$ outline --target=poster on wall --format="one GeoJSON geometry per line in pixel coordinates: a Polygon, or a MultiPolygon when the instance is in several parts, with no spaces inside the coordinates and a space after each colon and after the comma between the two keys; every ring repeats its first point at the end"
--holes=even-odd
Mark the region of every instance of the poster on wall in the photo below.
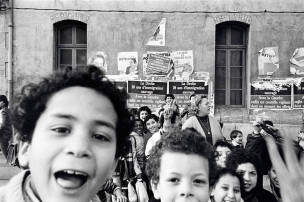
{"type": "Polygon", "coordinates": [[[139,80],[137,81],[128,81],[128,95],[129,93],[128,106],[130,108],[134,108],[134,107],[138,108],[142,106],[148,106],[152,111],[156,111],[157,109],[161,107],[161,105],[165,103],[164,99],[167,92],[167,82],[155,81],[139,80]]]}
{"type": "Polygon", "coordinates": [[[161,22],[159,24],[153,34],[149,39],[147,43],[147,45],[154,46],[165,46],[165,36],[166,22],[166,18],[162,18],[161,22]]]}
{"type": "Polygon", "coordinates": [[[102,51],[98,51],[98,53],[97,51],[94,57],[90,57],[88,60],[88,65],[94,65],[106,73],[107,71],[107,63],[106,58],[107,60],[107,55],[103,52],[102,51]]]}
{"type": "Polygon", "coordinates": [[[265,47],[259,51],[258,60],[258,65],[259,75],[265,75],[269,76],[273,74],[279,67],[279,66],[278,47],[265,47]]]}
{"type": "Polygon", "coordinates": [[[294,52],[290,60],[290,73],[294,75],[304,75],[304,49],[303,47],[301,48],[297,48],[294,52]]]}
{"type": "Polygon", "coordinates": [[[165,62],[165,61],[169,62],[171,66],[171,54],[168,52],[148,52],[145,54],[143,54],[143,76],[146,77],[162,77],[167,76],[170,72],[169,68],[165,71],[162,72],[164,73],[160,73],[159,68],[158,66],[155,70],[153,68],[155,64],[156,64],[160,62],[163,66],[165,62]],[[160,58],[160,61],[155,61],[156,58],[160,58]],[[155,55],[161,56],[159,57],[155,57],[155,55]],[[148,63],[150,62],[149,67],[148,68],[148,63]],[[153,55],[152,57],[151,59],[151,55],[153,55]],[[150,61],[149,60],[150,58],[150,61]]]}
{"type": "Polygon", "coordinates": [[[193,52],[192,50],[189,50],[185,51],[175,51],[171,53],[171,57],[173,61],[174,65],[174,75],[177,81],[178,80],[189,80],[194,68],[193,67],[193,52]]]}
{"type": "Polygon", "coordinates": [[[180,108],[184,108],[188,105],[190,104],[190,98],[189,100],[191,94],[202,95],[208,95],[208,85],[206,81],[169,81],[168,84],[168,90],[170,94],[174,94],[175,96],[176,101],[180,108]]]}
{"type": "Polygon", "coordinates": [[[255,109],[291,109],[291,85],[283,85],[278,88],[276,88],[276,86],[272,84],[267,82],[265,84],[262,80],[262,82],[253,82],[251,86],[250,104],[250,108],[255,109]]]}
{"type": "Polygon", "coordinates": [[[293,108],[296,109],[304,109],[304,82],[301,82],[300,85],[295,85],[294,83],[294,99],[293,108]]]}
{"type": "Polygon", "coordinates": [[[119,52],[117,55],[118,73],[120,75],[138,75],[138,53],[136,52],[119,52]]]}

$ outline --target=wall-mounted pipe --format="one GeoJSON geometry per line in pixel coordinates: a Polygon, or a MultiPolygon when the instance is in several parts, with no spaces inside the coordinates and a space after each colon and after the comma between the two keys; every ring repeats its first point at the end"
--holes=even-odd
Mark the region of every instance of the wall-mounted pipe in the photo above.
{"type": "Polygon", "coordinates": [[[12,102],[13,98],[13,0],[9,0],[9,13],[8,32],[8,53],[8,99],[11,107],[12,102]]]}

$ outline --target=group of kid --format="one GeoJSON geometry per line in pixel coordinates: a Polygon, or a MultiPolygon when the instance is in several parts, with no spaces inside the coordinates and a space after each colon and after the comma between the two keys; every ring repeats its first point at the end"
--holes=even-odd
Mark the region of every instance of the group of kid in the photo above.
{"type": "MultiPolygon", "coordinates": [[[[162,136],[148,152],[149,158],[145,158],[147,147],[143,133],[156,133],[149,124],[153,125],[152,121],[146,117],[143,121],[140,117],[134,118],[126,108],[127,92],[118,89],[97,67],[90,66],[83,69],[78,69],[70,71],[58,72],[44,79],[38,84],[26,86],[20,94],[16,97],[12,111],[14,127],[20,140],[19,163],[25,169],[12,178],[8,184],[0,188],[0,202],[99,202],[100,198],[97,195],[116,169],[118,160],[131,152],[131,160],[134,154],[138,156],[134,175],[137,180],[147,178],[155,199],[164,202],[180,201],[213,202],[232,201],[259,202],[276,200],[273,196],[261,188],[261,180],[259,159],[254,154],[241,149],[234,149],[227,157],[224,168],[220,168],[216,162],[220,157],[212,145],[208,143],[202,135],[192,128],[181,129],[179,124],[175,124],[173,116],[177,111],[175,103],[164,109],[158,121],[154,119],[156,123],[160,122],[160,129],[162,136]],[[143,123],[147,125],[147,130],[143,127],[143,123]],[[128,147],[130,140],[133,147],[128,147]]],[[[304,179],[304,167],[297,160],[288,141],[284,144],[286,165],[277,152],[277,148],[273,140],[268,137],[267,142],[274,168],[277,172],[280,184],[280,193],[283,202],[302,202],[304,197],[303,193],[304,179]]]]}

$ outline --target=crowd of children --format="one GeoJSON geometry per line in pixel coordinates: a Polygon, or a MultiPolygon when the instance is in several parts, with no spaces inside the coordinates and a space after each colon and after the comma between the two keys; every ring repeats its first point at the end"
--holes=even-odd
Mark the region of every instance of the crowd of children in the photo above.
{"type": "MultiPolygon", "coordinates": [[[[242,132],[235,130],[231,132],[231,142],[227,142],[216,129],[212,130],[212,126],[219,127],[213,120],[211,125],[208,115],[202,119],[197,117],[202,109],[205,115],[209,110],[208,99],[190,95],[192,105],[181,114],[188,120],[194,117],[203,123],[203,133],[192,127],[183,127],[179,108],[171,94],[166,95],[166,102],[156,116],[148,107],[144,106],[138,109],[126,109],[127,92],[118,89],[97,67],[89,66],[84,69],[57,72],[35,85],[25,86],[21,94],[16,97],[12,111],[14,127],[20,141],[19,161],[23,171],[13,177],[7,185],[0,188],[0,202],[47,202],[62,201],[85,202],[106,201],[106,192],[115,195],[118,202],[134,201],[142,202],[153,201],[170,202],[175,201],[220,202],[224,201],[237,202],[264,202],[269,201],[304,202],[304,166],[297,158],[302,158],[304,139],[304,130],[300,131],[298,144],[299,148],[297,156],[291,143],[285,140],[278,149],[285,155],[280,155],[277,148],[278,143],[264,133],[263,137],[268,147],[272,164],[267,168],[270,176],[270,186],[269,191],[263,188],[263,165],[259,155],[246,148],[242,143],[242,132]],[[144,182],[148,197],[146,199],[137,189],[136,182],[144,182]],[[131,192],[126,192],[123,188],[132,186],[139,195],[130,199],[131,192]]],[[[279,130],[273,130],[278,137],[279,130]]]]}

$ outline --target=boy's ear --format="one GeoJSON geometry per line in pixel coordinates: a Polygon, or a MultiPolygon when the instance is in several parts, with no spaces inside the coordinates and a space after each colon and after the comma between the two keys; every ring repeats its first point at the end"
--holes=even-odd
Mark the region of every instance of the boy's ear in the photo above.
{"type": "Polygon", "coordinates": [[[159,191],[158,182],[151,180],[150,183],[154,196],[155,199],[160,199],[160,195],[159,191]]]}
{"type": "Polygon", "coordinates": [[[20,141],[19,146],[18,158],[20,166],[23,168],[28,168],[29,166],[29,155],[30,143],[28,142],[24,142],[20,141]]]}

